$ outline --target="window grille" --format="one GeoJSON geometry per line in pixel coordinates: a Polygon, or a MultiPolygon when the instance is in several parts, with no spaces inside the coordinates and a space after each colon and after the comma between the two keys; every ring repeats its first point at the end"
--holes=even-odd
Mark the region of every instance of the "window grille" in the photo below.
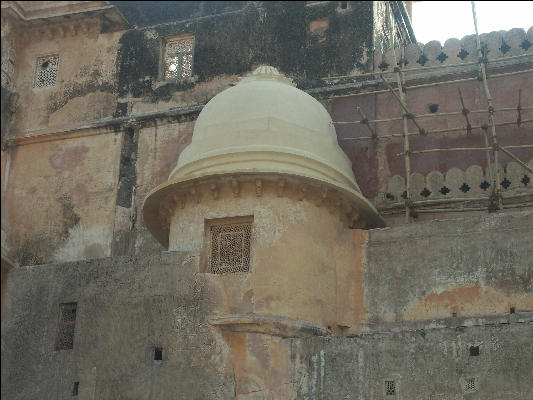
{"type": "Polygon", "coordinates": [[[59,63],[59,55],[51,55],[37,58],[36,63],[36,69],[34,87],[47,87],[55,85],[57,78],[58,69],[59,63]]]}
{"type": "Polygon", "coordinates": [[[393,380],[388,380],[386,381],[385,382],[385,392],[386,396],[394,396],[396,393],[396,388],[395,381],[393,380]]]}
{"type": "Polygon", "coordinates": [[[74,334],[76,317],[77,303],[66,303],[60,305],[60,317],[57,334],[56,341],[55,350],[65,350],[72,349],[73,347],[74,334]]]}
{"type": "Polygon", "coordinates": [[[165,62],[165,77],[170,78],[185,79],[192,76],[193,51],[194,45],[194,37],[177,38],[167,39],[166,45],[165,62]]]}
{"type": "Polygon", "coordinates": [[[210,244],[210,272],[216,274],[243,272],[248,272],[250,264],[251,228],[251,219],[245,220],[239,219],[232,222],[231,219],[223,223],[212,222],[209,224],[210,244]]]}
{"type": "Polygon", "coordinates": [[[470,378],[466,378],[465,381],[465,391],[468,392],[475,392],[476,390],[476,378],[474,377],[470,378]]]}

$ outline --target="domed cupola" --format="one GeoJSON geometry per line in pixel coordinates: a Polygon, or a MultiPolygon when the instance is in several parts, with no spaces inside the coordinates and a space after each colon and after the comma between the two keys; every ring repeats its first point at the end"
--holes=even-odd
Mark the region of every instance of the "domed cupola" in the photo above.
{"type": "Polygon", "coordinates": [[[263,66],[241,79],[238,84],[216,95],[202,110],[196,122],[191,144],[181,153],[176,167],[170,175],[168,181],[154,189],[145,200],[143,214],[146,225],[159,242],[168,247],[169,217],[173,212],[171,203],[189,199],[195,201],[194,191],[199,197],[200,185],[205,184],[211,194],[226,180],[229,185],[242,185],[246,180],[262,186],[274,181],[276,188],[294,186],[300,197],[311,199],[316,203],[327,203],[350,221],[358,220],[363,228],[384,226],[383,220],[372,205],[361,193],[353,175],[350,161],[338,145],[334,126],[326,109],[314,98],[294,86],[290,80],[282,75],[273,67],[263,66]]]}

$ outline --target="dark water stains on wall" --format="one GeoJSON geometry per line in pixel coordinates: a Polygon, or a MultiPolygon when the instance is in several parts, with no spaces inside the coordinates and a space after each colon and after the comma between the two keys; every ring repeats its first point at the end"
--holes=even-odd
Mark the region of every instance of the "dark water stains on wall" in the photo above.
{"type": "MultiPolygon", "coordinates": [[[[117,61],[119,96],[125,96],[129,93],[134,97],[142,97],[149,101],[169,100],[173,93],[192,89],[196,83],[205,82],[222,75],[242,75],[261,64],[272,65],[295,80],[300,88],[308,88],[326,85],[321,78],[333,74],[346,74],[357,68],[366,71],[372,66],[373,24],[373,10],[371,2],[351,2],[351,8],[339,12],[337,2],[328,2],[311,7],[306,6],[305,2],[264,2],[248,4],[237,12],[223,13],[212,17],[183,21],[176,20],[146,28],[128,31],[121,38],[117,61]],[[164,78],[162,65],[164,54],[165,38],[183,34],[193,35],[195,39],[193,58],[193,79],[178,81],[164,78]],[[329,26],[320,38],[309,30],[311,22],[322,18],[329,18],[329,26]]],[[[172,7],[181,7],[174,4],[166,6],[170,15],[172,7]]]]}

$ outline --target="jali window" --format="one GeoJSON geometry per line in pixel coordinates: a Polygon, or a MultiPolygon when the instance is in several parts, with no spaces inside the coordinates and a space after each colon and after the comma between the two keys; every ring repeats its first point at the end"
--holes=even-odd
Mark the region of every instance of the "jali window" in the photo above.
{"type": "Polygon", "coordinates": [[[248,272],[250,267],[250,253],[251,241],[252,217],[241,217],[219,220],[207,221],[206,232],[208,236],[209,266],[210,272],[216,274],[243,272],[248,272]]]}
{"type": "Polygon", "coordinates": [[[193,49],[194,47],[194,37],[189,36],[187,37],[168,38],[166,42],[165,63],[165,77],[168,78],[185,79],[192,76],[193,49]]]}
{"type": "Polygon", "coordinates": [[[76,318],[77,303],[65,303],[60,305],[60,313],[59,322],[55,346],[55,350],[67,350],[73,348],[74,335],[76,318]]]}
{"type": "Polygon", "coordinates": [[[59,55],[51,55],[37,58],[36,63],[36,69],[34,87],[46,87],[55,85],[57,78],[58,69],[59,63],[59,55]]]}

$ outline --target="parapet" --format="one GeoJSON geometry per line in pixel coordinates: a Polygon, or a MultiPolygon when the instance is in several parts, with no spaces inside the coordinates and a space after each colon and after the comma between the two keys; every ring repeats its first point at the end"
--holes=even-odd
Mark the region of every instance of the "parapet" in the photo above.
{"type": "MultiPolygon", "coordinates": [[[[405,60],[406,68],[428,67],[444,65],[478,62],[476,35],[468,35],[461,39],[453,38],[447,39],[443,46],[439,41],[431,41],[425,44],[419,43],[406,46],[405,51],[405,60]]],[[[527,32],[523,29],[517,27],[507,31],[495,31],[479,35],[483,52],[488,61],[498,59],[533,54],[533,27],[530,27],[527,32]]],[[[394,67],[394,59],[392,49],[384,53],[378,51],[374,52],[374,71],[392,71],[394,67]]],[[[401,61],[401,49],[395,49],[397,62],[401,61]]]]}

